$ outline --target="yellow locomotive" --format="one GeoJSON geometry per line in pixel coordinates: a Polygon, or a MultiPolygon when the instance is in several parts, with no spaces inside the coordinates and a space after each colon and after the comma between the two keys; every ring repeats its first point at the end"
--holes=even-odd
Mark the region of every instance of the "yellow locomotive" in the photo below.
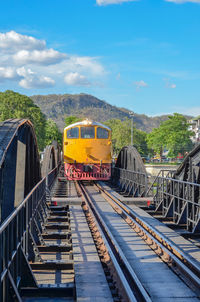
{"type": "Polygon", "coordinates": [[[112,148],[111,143],[111,129],[108,127],[100,123],[87,120],[82,121],[68,126],[64,129],[63,138],[63,152],[64,158],[65,172],[67,179],[72,180],[107,180],[110,178],[111,174],[112,148]]]}

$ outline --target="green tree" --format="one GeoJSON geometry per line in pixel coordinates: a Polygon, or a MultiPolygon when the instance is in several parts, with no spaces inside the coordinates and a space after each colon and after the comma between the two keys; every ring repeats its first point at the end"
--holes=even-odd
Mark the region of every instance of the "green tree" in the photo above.
{"type": "MultiPolygon", "coordinates": [[[[115,154],[117,155],[122,148],[122,147],[130,145],[131,139],[131,122],[128,118],[124,121],[122,121],[118,119],[112,119],[105,122],[106,125],[111,128],[112,132],[112,142],[114,153],[115,154]]],[[[146,140],[146,133],[142,131],[137,129],[134,126],[133,131],[133,144],[137,149],[139,153],[143,156],[148,154],[148,150],[146,140]]]]}
{"type": "Polygon", "coordinates": [[[165,138],[165,133],[161,131],[160,132],[160,128],[154,128],[151,133],[147,135],[147,143],[148,147],[153,151],[151,153],[153,154],[154,152],[159,154],[161,157],[163,152],[165,145],[166,147],[165,138]]]}
{"type": "Polygon", "coordinates": [[[4,92],[0,92],[0,121],[3,121],[7,119],[14,118],[27,118],[33,123],[37,138],[38,144],[39,149],[42,150],[45,146],[45,128],[46,120],[44,115],[41,111],[39,107],[34,104],[32,100],[28,97],[12,91],[8,90],[4,92]]]}
{"type": "Polygon", "coordinates": [[[164,148],[167,148],[169,151],[168,157],[176,157],[180,153],[184,154],[186,151],[190,151],[193,146],[192,142],[190,138],[194,133],[188,129],[189,125],[186,118],[183,115],[176,113],[173,114],[175,115],[169,116],[169,119],[161,123],[160,127],[156,128],[148,135],[147,140],[148,147],[152,149],[157,153],[161,155],[164,148]]]}
{"type": "Polygon", "coordinates": [[[51,144],[53,140],[56,140],[62,147],[62,134],[60,130],[58,128],[56,124],[53,120],[49,119],[46,121],[45,130],[45,145],[49,145],[51,144]]]}
{"type": "Polygon", "coordinates": [[[67,116],[65,119],[65,124],[66,128],[67,126],[80,121],[83,120],[83,119],[76,116],[67,116]]]}

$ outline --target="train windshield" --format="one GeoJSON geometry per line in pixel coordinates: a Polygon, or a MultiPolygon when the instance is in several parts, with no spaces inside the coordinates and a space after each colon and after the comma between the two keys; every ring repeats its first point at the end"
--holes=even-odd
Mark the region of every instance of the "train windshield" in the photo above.
{"type": "Polygon", "coordinates": [[[95,137],[95,131],[94,127],[81,127],[81,138],[88,138],[90,139],[95,137]]]}
{"type": "Polygon", "coordinates": [[[67,132],[67,138],[79,138],[79,128],[77,127],[76,127],[69,129],[67,132]]]}
{"type": "Polygon", "coordinates": [[[108,139],[109,135],[108,129],[107,131],[105,128],[98,127],[97,130],[97,138],[100,139],[108,139]]]}

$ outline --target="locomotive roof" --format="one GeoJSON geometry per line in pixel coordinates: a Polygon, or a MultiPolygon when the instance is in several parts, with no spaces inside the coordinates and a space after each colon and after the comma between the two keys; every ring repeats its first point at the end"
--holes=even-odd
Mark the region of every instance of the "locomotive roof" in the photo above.
{"type": "Polygon", "coordinates": [[[79,122],[78,122],[70,125],[64,128],[64,130],[77,126],[99,126],[105,128],[110,131],[111,129],[109,127],[98,122],[86,120],[83,121],[79,122]],[[88,123],[85,122],[87,121],[88,123]]]}

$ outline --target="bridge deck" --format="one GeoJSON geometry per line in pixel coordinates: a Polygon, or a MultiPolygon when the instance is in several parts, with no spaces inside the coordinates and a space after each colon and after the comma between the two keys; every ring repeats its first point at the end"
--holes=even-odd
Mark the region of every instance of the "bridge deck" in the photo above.
{"type": "Polygon", "coordinates": [[[90,192],[94,191],[94,197],[93,202],[103,216],[105,222],[111,231],[133,269],[143,285],[148,292],[152,300],[158,302],[162,301],[166,302],[177,301],[175,302],[192,301],[199,301],[193,291],[189,289],[157,255],[154,252],[127,224],[113,209],[107,202],[102,201],[102,198],[100,194],[98,195],[95,189],[91,187],[90,192]]]}
{"type": "MultiPolygon", "coordinates": [[[[33,270],[35,276],[38,283],[39,284],[50,284],[54,285],[59,284],[65,284],[69,283],[74,282],[74,272],[72,269],[71,271],[67,270],[58,270],[52,269],[54,270],[43,271],[35,269],[36,270],[33,270]]],[[[68,253],[62,252],[64,253],[58,252],[41,252],[40,254],[43,260],[53,260],[58,261],[56,260],[68,261],[69,257],[68,253]]],[[[63,239],[58,239],[60,240],[45,240],[46,245],[56,245],[65,244],[67,240],[63,239]]]]}
{"type": "MultiPolygon", "coordinates": [[[[200,257],[199,248],[192,243],[181,236],[176,232],[164,224],[153,217],[145,211],[133,204],[128,204],[129,207],[136,213],[145,221],[152,226],[158,231],[162,234],[164,235],[186,253],[196,261],[200,262],[200,257]]],[[[104,188],[110,192],[112,192],[113,196],[114,196],[123,202],[126,203],[127,199],[129,199],[130,198],[125,198],[121,195],[114,191],[108,186],[104,183],[100,183],[104,188]]],[[[135,198],[131,197],[131,203],[133,203],[135,198]]],[[[136,200],[136,204],[138,200],[138,198],[137,197],[136,200]]],[[[149,198],[144,198],[147,199],[149,198]]]]}
{"type": "MultiPolygon", "coordinates": [[[[100,302],[104,301],[109,302],[113,301],[113,299],[107,282],[105,276],[94,242],[81,206],[82,201],[81,197],[78,197],[76,189],[74,184],[71,180],[68,184],[67,196],[59,197],[53,197],[52,200],[57,202],[58,206],[62,206],[69,205],[70,217],[70,224],[72,236],[73,255],[74,265],[75,280],[76,290],[76,301],[82,302],[91,301],[100,302]]],[[[67,277],[63,274],[63,281],[67,277]]],[[[69,276],[69,282],[71,277],[69,276]]]]}
{"type": "Polygon", "coordinates": [[[76,206],[72,205],[70,209],[72,221],[71,220],[72,234],[72,238],[74,258],[74,263],[75,277],[76,289],[77,301],[91,301],[100,302],[104,301],[109,302],[113,301],[113,299],[107,282],[105,276],[99,257],[84,214],[80,206],[76,206]]]}

